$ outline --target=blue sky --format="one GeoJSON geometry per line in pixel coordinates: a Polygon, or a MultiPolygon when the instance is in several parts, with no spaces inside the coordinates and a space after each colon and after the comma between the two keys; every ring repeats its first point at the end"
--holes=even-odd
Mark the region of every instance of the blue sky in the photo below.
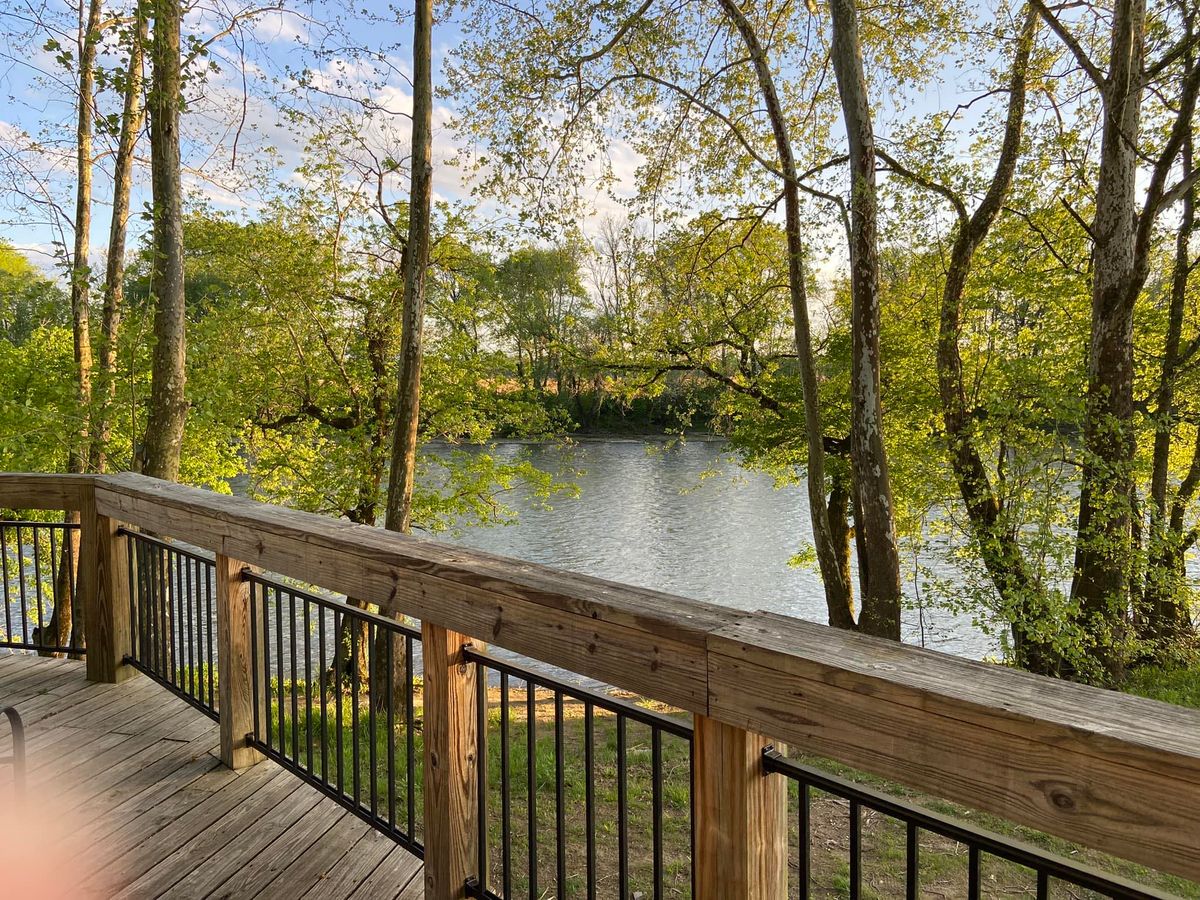
{"type": "MultiPolygon", "coordinates": [[[[341,4],[312,2],[261,15],[243,31],[216,40],[209,49],[218,66],[200,89],[193,88],[184,122],[186,185],[194,196],[219,208],[252,212],[264,199],[263,184],[284,183],[294,178],[305,140],[303,133],[287,125],[272,96],[297,70],[312,69],[319,84],[336,94],[354,97],[368,92],[376,107],[369,116],[370,128],[381,145],[402,147],[406,139],[411,98],[408,81],[411,30],[408,22],[388,13],[348,15],[341,4]],[[355,45],[376,48],[381,57],[370,64],[336,48],[355,45]],[[337,33],[325,26],[336,20],[337,33]]],[[[63,44],[69,43],[74,13],[63,0],[48,0],[50,29],[34,29],[23,19],[4,16],[0,68],[0,142],[7,166],[7,183],[0,185],[0,236],[27,251],[45,268],[53,266],[53,243],[69,233],[74,177],[73,147],[74,107],[66,74],[42,46],[49,34],[61,29],[63,44]],[[56,202],[27,204],[21,197],[41,190],[56,202]]],[[[449,124],[456,111],[444,98],[435,110],[435,193],[443,200],[462,200],[470,194],[469,175],[447,163],[460,150],[449,124]]],[[[111,157],[102,153],[112,141],[101,138],[95,183],[96,201],[92,231],[93,259],[102,254],[108,236],[111,157]]],[[[971,73],[957,71],[948,59],[944,76],[927,95],[908,98],[907,115],[951,107],[960,100],[971,73]]],[[[214,36],[242,6],[219,0],[204,0],[189,13],[184,31],[204,40],[214,36]]],[[[616,140],[607,155],[622,189],[628,190],[639,159],[627,145],[616,140]]],[[[435,72],[462,40],[462,32],[454,20],[442,20],[435,29],[435,72]]],[[[621,215],[620,204],[600,191],[594,194],[594,216],[621,215]]],[[[139,172],[134,209],[149,201],[148,178],[144,165],[139,172]]],[[[895,108],[889,97],[879,97],[881,133],[895,108]]],[[[115,112],[119,103],[110,91],[100,97],[102,112],[115,112]]],[[[491,204],[489,213],[500,216],[507,212],[491,204]]],[[[398,178],[392,186],[399,193],[406,187],[398,178]]],[[[119,60],[106,56],[105,65],[116,66],[119,60]]],[[[135,220],[135,233],[144,226],[135,220]]]]}

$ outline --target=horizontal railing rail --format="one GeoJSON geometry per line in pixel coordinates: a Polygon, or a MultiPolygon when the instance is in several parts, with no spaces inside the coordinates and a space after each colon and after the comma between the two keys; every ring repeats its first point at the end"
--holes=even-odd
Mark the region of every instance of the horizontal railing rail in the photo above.
{"type": "MultiPolygon", "coordinates": [[[[246,565],[377,606],[386,622],[405,615],[421,621],[424,833],[427,885],[435,896],[450,896],[473,876],[479,890],[492,890],[484,862],[492,836],[480,732],[494,730],[488,672],[550,691],[552,706],[559,686],[536,672],[517,676],[506,660],[484,659],[483,641],[692,714],[690,798],[697,896],[778,896],[787,873],[786,778],[764,776],[761,751],[774,742],[1178,876],[1200,879],[1200,712],[851,634],[764,612],[747,613],[291,510],[131,475],[70,478],[0,475],[0,506],[81,510],[80,592],[88,609],[89,678],[115,680],[130,649],[129,566],[119,525],[160,534],[216,553],[217,664],[233,674],[217,679],[224,757],[249,761],[260,751],[290,758],[296,746],[270,747],[253,722],[252,671],[270,677],[257,648],[246,565]]],[[[290,645],[274,689],[292,673],[290,645]]],[[[294,686],[284,697],[288,706],[300,698],[294,686]]]]}

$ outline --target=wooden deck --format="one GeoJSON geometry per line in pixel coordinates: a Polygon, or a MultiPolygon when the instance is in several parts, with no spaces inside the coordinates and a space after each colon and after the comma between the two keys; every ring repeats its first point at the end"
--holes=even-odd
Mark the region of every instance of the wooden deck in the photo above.
{"type": "MultiPolygon", "coordinates": [[[[223,767],[215,754],[218,742],[217,724],[142,675],[119,685],[89,684],[81,662],[0,654],[0,707],[15,706],[26,722],[28,790],[33,821],[64,832],[78,841],[55,844],[56,835],[33,834],[37,846],[66,846],[72,856],[56,868],[51,857],[39,860],[39,877],[70,879],[72,869],[87,873],[82,882],[62,896],[141,898],[157,897],[422,898],[421,861],[347,811],[269,760],[237,773],[223,767]]],[[[0,818],[12,797],[11,769],[0,767],[0,818]]],[[[11,749],[7,727],[0,721],[0,757],[11,749]]]]}

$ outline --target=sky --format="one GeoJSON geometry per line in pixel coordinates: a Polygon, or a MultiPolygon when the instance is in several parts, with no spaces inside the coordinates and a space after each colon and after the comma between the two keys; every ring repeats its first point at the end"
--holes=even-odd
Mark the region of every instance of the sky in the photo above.
{"type": "MultiPolygon", "coordinates": [[[[370,95],[373,107],[362,114],[376,143],[403,151],[409,125],[411,23],[387,13],[373,0],[357,15],[347,15],[345,5],[318,0],[259,15],[250,26],[224,37],[218,34],[241,7],[225,0],[201,0],[187,15],[184,33],[212,43],[208,50],[217,65],[200,87],[193,86],[183,124],[185,184],[193,197],[220,209],[252,216],[268,197],[262,185],[294,183],[306,140],[305,128],[289,125],[274,99],[300,70],[310,70],[315,86],[348,100],[339,104],[342,109],[358,108],[351,98],[370,95]],[[378,47],[381,56],[371,64],[337,50],[341,45],[378,47]],[[335,35],[322,24],[336,19],[341,30],[335,35]]],[[[7,181],[0,185],[0,237],[28,252],[34,261],[48,271],[54,267],[55,241],[70,240],[74,167],[73,149],[74,109],[70,78],[44,46],[47,36],[58,35],[62,45],[71,44],[75,12],[61,0],[45,0],[44,27],[35,27],[23,6],[0,2],[0,151],[7,181]]],[[[450,125],[458,111],[450,99],[440,98],[435,106],[434,189],[437,200],[467,201],[471,194],[470,172],[451,162],[466,149],[450,125]]],[[[629,144],[615,139],[606,154],[617,184],[612,191],[594,190],[585,230],[601,218],[626,215],[619,199],[632,193],[635,171],[641,160],[629,144]]],[[[107,243],[111,189],[111,139],[99,140],[92,236],[93,260],[99,260],[107,243]]],[[[968,88],[973,73],[957,71],[948,62],[946,74],[927,95],[908,99],[907,113],[953,106],[968,88]]],[[[446,17],[435,25],[434,68],[437,82],[444,86],[443,65],[464,38],[458,22],[446,17]]],[[[133,202],[135,212],[149,202],[148,173],[142,164],[133,202]]],[[[484,215],[503,221],[515,212],[490,201],[482,204],[484,215]]],[[[116,111],[119,100],[109,91],[101,96],[102,113],[116,111]]],[[[878,97],[883,120],[894,108],[890,97],[878,97]]],[[[398,177],[390,187],[401,197],[407,185],[398,177]]],[[[108,53],[101,62],[114,69],[120,61],[108,53]]],[[[144,229],[143,219],[130,223],[134,234],[144,229]]]]}

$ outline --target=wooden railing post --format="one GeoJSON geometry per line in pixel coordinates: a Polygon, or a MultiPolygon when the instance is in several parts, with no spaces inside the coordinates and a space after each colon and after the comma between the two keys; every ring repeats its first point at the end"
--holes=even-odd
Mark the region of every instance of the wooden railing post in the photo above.
{"type": "MultiPolygon", "coordinates": [[[[258,693],[262,703],[267,701],[263,674],[255,671],[252,662],[250,587],[243,574],[247,564],[217,553],[215,562],[217,637],[217,684],[221,759],[224,764],[235,769],[246,767],[260,760],[263,756],[246,742],[246,736],[254,731],[254,689],[252,679],[259,678],[260,684],[258,693]]],[[[264,657],[259,653],[260,666],[264,657]]]]}
{"type": "Polygon", "coordinates": [[[476,666],[465,659],[462,648],[471,640],[460,634],[427,622],[422,624],[425,854],[425,900],[458,900],[465,897],[465,881],[476,874],[478,854],[478,814],[477,767],[485,762],[477,759],[477,717],[476,666]]]}
{"type": "Polygon", "coordinates": [[[130,594],[127,540],[118,533],[120,521],[96,513],[93,495],[87,491],[80,513],[80,542],[76,585],[82,600],[86,646],[86,670],[88,681],[115,683],[130,677],[135,671],[123,662],[131,648],[129,608],[130,594]]]}
{"type": "Polygon", "coordinates": [[[763,737],[698,714],[694,718],[693,755],[693,799],[695,839],[695,879],[697,900],[727,900],[735,897],[750,900],[773,900],[787,896],[787,873],[786,780],[763,772],[762,755],[769,742],[763,737]]]}

